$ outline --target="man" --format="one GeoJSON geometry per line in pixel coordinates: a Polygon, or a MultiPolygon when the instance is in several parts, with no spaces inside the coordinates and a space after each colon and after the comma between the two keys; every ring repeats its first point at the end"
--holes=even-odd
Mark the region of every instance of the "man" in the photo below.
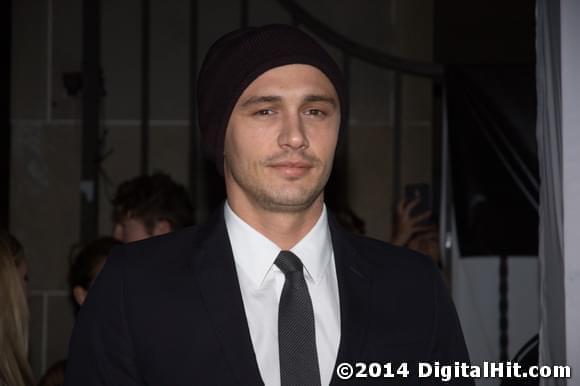
{"type": "Polygon", "coordinates": [[[112,201],[113,207],[113,220],[114,224],[113,237],[122,242],[130,242],[165,234],[192,225],[193,208],[187,192],[183,186],[176,183],[168,174],[157,172],[151,175],[143,175],[124,182],[119,186],[112,201]]]}
{"type": "MultiPolygon", "coordinates": [[[[428,258],[384,243],[351,235],[342,230],[326,212],[322,193],[331,169],[340,130],[346,125],[347,97],[338,66],[312,38],[294,27],[276,25],[235,31],[219,39],[209,51],[199,76],[198,90],[200,125],[208,151],[225,177],[227,203],[203,226],[118,248],[109,259],[81,311],[71,343],[71,356],[66,385],[321,385],[349,383],[338,378],[334,366],[342,362],[393,363],[393,373],[401,362],[409,362],[410,377],[351,379],[353,384],[390,380],[397,384],[418,384],[413,366],[419,361],[467,361],[467,354],[455,311],[434,264],[428,258]]],[[[429,378],[428,384],[439,383],[429,378]]]]}

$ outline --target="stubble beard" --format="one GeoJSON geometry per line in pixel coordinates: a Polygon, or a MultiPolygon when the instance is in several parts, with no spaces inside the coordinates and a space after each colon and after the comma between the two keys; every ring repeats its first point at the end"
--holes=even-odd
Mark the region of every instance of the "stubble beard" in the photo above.
{"type": "MultiPolygon", "coordinates": [[[[297,178],[295,186],[290,179],[286,184],[265,184],[260,178],[251,173],[245,173],[239,170],[229,162],[226,156],[226,163],[233,179],[251,202],[258,207],[269,212],[286,213],[292,213],[303,212],[312,206],[321,195],[328,180],[330,174],[330,170],[326,170],[324,165],[318,159],[313,162],[314,166],[310,173],[323,169],[316,182],[311,185],[303,186],[297,178]],[[288,188],[283,185],[290,185],[288,188]]],[[[253,170],[268,170],[268,162],[260,162],[259,167],[253,170]]]]}

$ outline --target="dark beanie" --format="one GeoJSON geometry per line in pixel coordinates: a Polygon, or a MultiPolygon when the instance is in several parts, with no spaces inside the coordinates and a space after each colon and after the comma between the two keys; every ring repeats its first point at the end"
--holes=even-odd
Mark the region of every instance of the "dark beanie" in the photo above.
{"type": "Polygon", "coordinates": [[[230,32],[215,42],[208,51],[200,71],[197,90],[199,123],[205,154],[214,161],[219,172],[223,175],[223,159],[225,132],[232,111],[237,101],[245,89],[261,74],[275,67],[291,64],[307,64],[316,67],[326,75],[334,86],[340,101],[341,116],[339,133],[343,132],[347,122],[348,104],[346,90],[340,69],[328,53],[310,36],[296,27],[275,24],[259,27],[249,27],[230,32]]]}

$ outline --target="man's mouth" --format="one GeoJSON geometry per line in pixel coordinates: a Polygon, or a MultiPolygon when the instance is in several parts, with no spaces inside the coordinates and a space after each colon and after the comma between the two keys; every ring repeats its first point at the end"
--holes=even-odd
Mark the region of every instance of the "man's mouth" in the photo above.
{"type": "Polygon", "coordinates": [[[314,166],[310,163],[302,161],[292,162],[294,161],[285,161],[283,162],[279,162],[271,164],[270,166],[279,172],[283,175],[288,177],[297,178],[302,176],[306,174],[314,166]]]}

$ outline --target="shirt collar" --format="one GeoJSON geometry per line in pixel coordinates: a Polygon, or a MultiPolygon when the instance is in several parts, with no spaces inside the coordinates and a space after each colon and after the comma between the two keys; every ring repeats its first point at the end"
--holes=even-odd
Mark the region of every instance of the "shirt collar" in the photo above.
{"type": "MultiPolygon", "coordinates": [[[[279,270],[273,263],[281,250],[278,246],[244,221],[234,212],[226,201],[224,208],[224,216],[235,262],[253,282],[257,288],[261,286],[270,269],[279,270]]],[[[318,220],[311,230],[290,250],[299,257],[303,264],[307,275],[312,279],[315,285],[321,279],[332,257],[332,244],[328,225],[326,208],[324,204],[322,211],[318,220]]]]}

